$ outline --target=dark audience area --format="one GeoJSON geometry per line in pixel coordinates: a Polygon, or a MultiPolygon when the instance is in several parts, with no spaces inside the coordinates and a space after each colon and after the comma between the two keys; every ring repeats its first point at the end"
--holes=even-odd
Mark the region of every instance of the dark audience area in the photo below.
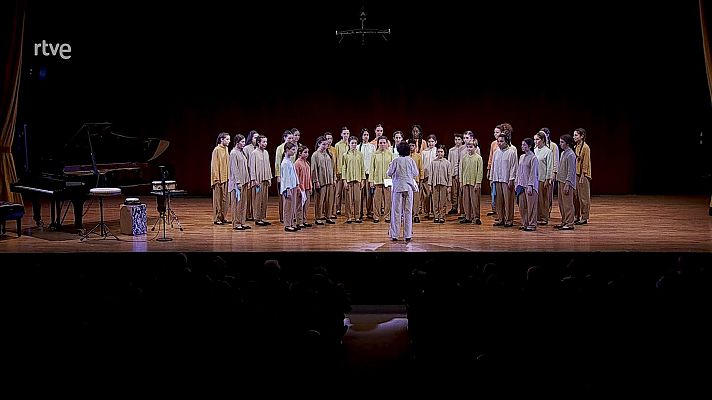
{"type": "Polygon", "coordinates": [[[425,388],[509,395],[540,393],[602,397],[618,391],[637,395],[709,391],[712,285],[708,254],[558,253],[461,254],[457,253],[404,254],[286,253],[277,255],[250,253],[194,253],[46,254],[3,254],[3,285],[9,317],[4,325],[12,375],[21,380],[49,383],[57,380],[63,387],[79,391],[94,382],[108,390],[144,385],[176,387],[204,382],[232,387],[238,392],[250,387],[267,392],[289,383],[313,389],[335,384],[351,388],[385,384],[409,394],[425,388]],[[356,305],[406,305],[411,347],[406,361],[372,373],[350,370],[341,339],[348,332],[343,320],[356,305]]]}

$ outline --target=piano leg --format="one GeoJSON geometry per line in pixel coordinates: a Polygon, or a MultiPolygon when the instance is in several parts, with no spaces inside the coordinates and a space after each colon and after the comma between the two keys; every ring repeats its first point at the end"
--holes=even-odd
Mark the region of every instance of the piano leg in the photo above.
{"type": "Polygon", "coordinates": [[[61,203],[59,200],[51,199],[50,204],[51,221],[50,226],[50,230],[54,231],[61,230],[61,223],[60,219],[61,215],[61,203]]]}
{"type": "Polygon", "coordinates": [[[76,198],[72,200],[73,208],[75,223],[75,227],[78,231],[82,229],[83,219],[82,221],[83,207],[84,199],[80,199],[76,198]]]}
{"type": "Polygon", "coordinates": [[[41,213],[41,201],[40,197],[36,195],[32,195],[31,197],[33,212],[33,219],[35,220],[37,228],[38,227],[42,227],[43,223],[42,224],[41,213]]]}

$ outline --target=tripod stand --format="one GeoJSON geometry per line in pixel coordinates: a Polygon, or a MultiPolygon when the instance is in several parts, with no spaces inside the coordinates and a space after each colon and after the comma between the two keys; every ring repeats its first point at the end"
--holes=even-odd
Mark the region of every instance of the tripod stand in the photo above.
{"type": "MultiPolygon", "coordinates": [[[[172,238],[166,237],[166,217],[167,210],[171,210],[167,206],[169,203],[169,192],[166,187],[166,180],[167,172],[163,166],[159,166],[161,169],[161,190],[152,192],[151,193],[157,196],[157,208],[159,213],[159,217],[156,221],[150,231],[154,231],[156,226],[161,222],[163,226],[163,236],[156,239],[157,241],[164,242],[173,240],[172,238]]],[[[159,234],[160,232],[160,224],[159,226],[159,234]]]]}
{"type": "Polygon", "coordinates": [[[174,221],[175,221],[181,231],[183,231],[183,228],[178,217],[171,207],[171,191],[167,191],[166,201],[167,205],[167,211],[169,218],[169,223],[172,229],[173,225],[174,221]]]}
{"type": "Polygon", "coordinates": [[[157,197],[157,206],[159,213],[159,217],[156,221],[150,231],[154,231],[157,224],[159,227],[159,233],[160,235],[161,225],[158,223],[162,223],[163,231],[163,236],[156,239],[158,241],[164,242],[174,240],[171,238],[166,236],[166,223],[167,215],[167,211],[166,202],[167,204],[166,196],[161,192],[153,192],[157,197]]]}

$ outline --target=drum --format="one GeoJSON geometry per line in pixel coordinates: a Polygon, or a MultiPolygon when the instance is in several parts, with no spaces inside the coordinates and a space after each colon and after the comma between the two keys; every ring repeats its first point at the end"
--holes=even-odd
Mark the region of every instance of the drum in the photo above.
{"type": "MultiPolygon", "coordinates": [[[[177,188],[176,181],[174,180],[167,180],[166,179],[165,184],[166,185],[165,190],[176,190],[177,188]]],[[[152,181],[153,191],[161,191],[165,189],[162,186],[162,181],[152,181]]]]}

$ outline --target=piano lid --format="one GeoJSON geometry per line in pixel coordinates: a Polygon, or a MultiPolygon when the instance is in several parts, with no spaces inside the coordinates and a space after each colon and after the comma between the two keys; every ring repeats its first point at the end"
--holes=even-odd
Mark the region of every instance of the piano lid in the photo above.
{"type": "Polygon", "coordinates": [[[108,122],[101,123],[85,123],[64,146],[60,159],[63,166],[87,166],[92,169],[93,161],[98,165],[129,163],[146,163],[159,157],[169,147],[169,141],[155,138],[141,138],[124,135],[113,131],[112,124],[108,122]]]}

